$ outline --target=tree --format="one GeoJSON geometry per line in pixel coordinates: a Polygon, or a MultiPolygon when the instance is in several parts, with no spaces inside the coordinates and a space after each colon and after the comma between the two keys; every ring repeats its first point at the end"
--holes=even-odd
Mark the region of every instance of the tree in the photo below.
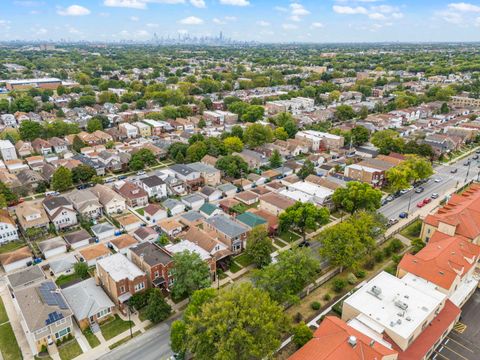
{"type": "Polygon", "coordinates": [[[415,254],[419,252],[421,250],[426,246],[425,242],[421,241],[423,240],[419,238],[416,238],[411,241],[412,249],[413,254],[415,254]]]}
{"type": "Polygon", "coordinates": [[[190,163],[199,161],[207,154],[208,150],[207,145],[202,141],[198,141],[193,144],[187,149],[187,154],[186,161],[190,163]]]}
{"type": "Polygon", "coordinates": [[[280,228],[284,231],[289,229],[289,228],[294,230],[302,235],[304,241],[306,241],[306,230],[314,230],[328,222],[329,218],[329,210],[326,208],[318,207],[311,203],[304,203],[297,201],[294,205],[286,209],[279,217],[279,222],[280,228]]]}
{"type": "MultiPolygon", "coordinates": [[[[177,142],[175,143],[173,143],[168,149],[168,154],[170,158],[175,160],[177,157],[180,152],[183,156],[184,157],[186,157],[186,153],[188,148],[188,145],[183,143],[177,142]]],[[[178,162],[177,160],[177,163],[181,163],[183,162],[178,162]]]]}
{"type": "Polygon", "coordinates": [[[347,105],[339,105],[338,107],[337,105],[335,112],[335,116],[338,120],[343,121],[349,120],[355,118],[357,115],[353,108],[351,106],[347,105]]]}
{"type": "Polygon", "coordinates": [[[379,131],[373,134],[371,141],[375,146],[379,148],[379,152],[382,154],[387,155],[391,152],[403,153],[404,140],[398,136],[400,135],[396,131],[389,129],[385,130],[379,131]]]}
{"type": "Polygon", "coordinates": [[[201,130],[202,129],[207,125],[205,120],[203,118],[198,122],[198,126],[201,130]]]}
{"type": "Polygon", "coordinates": [[[186,346],[185,342],[186,338],[186,325],[185,321],[181,320],[177,320],[172,323],[170,333],[170,346],[173,352],[181,355],[181,359],[186,351],[186,346]]]}
{"type": "Polygon", "coordinates": [[[447,103],[443,102],[441,106],[440,111],[441,114],[446,114],[450,112],[450,110],[447,103]]]}
{"type": "Polygon", "coordinates": [[[227,290],[221,291],[202,305],[195,316],[186,316],[185,323],[185,349],[192,353],[197,359],[227,360],[259,360],[270,357],[280,345],[283,334],[288,330],[289,324],[281,306],[272,301],[265,292],[254,287],[249,283],[244,283],[227,290]]]}
{"type": "Polygon", "coordinates": [[[356,181],[351,181],[347,183],[346,188],[337,188],[334,192],[332,199],[336,207],[340,208],[352,214],[361,209],[373,211],[381,207],[382,192],[379,190],[374,188],[369,184],[356,181]]]}
{"type": "Polygon", "coordinates": [[[401,166],[397,166],[390,169],[386,171],[386,177],[390,190],[394,192],[408,188],[410,184],[412,177],[412,173],[410,168],[401,166]]]}
{"type": "Polygon", "coordinates": [[[81,149],[87,146],[86,145],[82,140],[81,140],[79,136],[75,136],[73,139],[72,147],[76,152],[80,153],[81,149]]]}
{"type": "Polygon", "coordinates": [[[77,276],[82,279],[87,279],[89,276],[88,270],[89,270],[88,264],[85,262],[76,262],[74,265],[74,271],[77,276]]]}
{"type": "Polygon", "coordinates": [[[228,177],[237,178],[241,178],[242,174],[247,173],[248,169],[248,165],[242,158],[237,155],[228,155],[220,158],[216,163],[216,168],[223,171],[228,177]]]}
{"type": "Polygon", "coordinates": [[[298,293],[307,285],[313,281],[318,274],[320,268],[320,264],[309,249],[296,247],[289,251],[282,252],[278,255],[276,263],[272,263],[262,269],[254,270],[252,280],[255,286],[269,293],[271,298],[281,304],[289,302],[298,302],[298,293]]]}
{"type": "Polygon", "coordinates": [[[250,105],[241,117],[242,122],[255,122],[263,117],[264,113],[264,107],[259,105],[250,105]]]}
{"type": "Polygon", "coordinates": [[[297,172],[297,176],[301,179],[303,180],[310,175],[315,173],[315,168],[313,162],[307,159],[304,163],[300,170],[297,172]]]}
{"type": "Polygon", "coordinates": [[[299,348],[306,344],[307,342],[313,338],[313,333],[311,329],[303,322],[301,322],[301,323],[294,327],[293,330],[293,339],[292,339],[295,345],[299,348]]]}
{"type": "Polygon", "coordinates": [[[90,133],[92,133],[98,130],[103,130],[103,125],[101,120],[96,118],[92,118],[88,120],[86,130],[90,133]]]}
{"type": "Polygon", "coordinates": [[[25,141],[31,141],[35,140],[35,139],[43,136],[43,129],[42,125],[37,122],[36,122],[29,120],[25,120],[27,121],[22,121],[19,127],[19,131],[21,139],[25,141]]]}
{"type": "Polygon", "coordinates": [[[288,134],[283,127],[277,127],[274,131],[274,135],[276,139],[285,141],[286,140],[287,140],[289,136],[288,134]]]}
{"type": "Polygon", "coordinates": [[[147,166],[151,166],[156,164],[157,162],[155,156],[151,150],[149,149],[143,148],[132,155],[131,160],[130,158],[129,166],[132,171],[137,171],[143,169],[147,166]]]}
{"type": "Polygon", "coordinates": [[[368,142],[368,141],[370,137],[370,133],[366,127],[362,126],[355,126],[351,131],[351,136],[353,145],[358,146],[368,142]]]}
{"type": "Polygon", "coordinates": [[[174,282],[172,288],[172,296],[177,299],[180,299],[187,296],[191,296],[195,290],[201,289],[210,286],[211,282],[210,275],[210,269],[207,263],[195,252],[190,252],[186,250],[180,253],[173,254],[173,260],[174,266],[171,271],[174,282]]]}
{"type": "Polygon", "coordinates": [[[268,233],[265,225],[260,225],[253,228],[250,232],[247,238],[247,245],[245,253],[250,257],[255,265],[259,268],[261,268],[271,263],[271,253],[273,248],[271,239],[268,237],[268,233]]]}
{"type": "Polygon", "coordinates": [[[170,315],[172,310],[170,305],[166,302],[160,290],[161,289],[152,289],[149,295],[147,305],[145,309],[145,314],[147,318],[153,323],[158,323],[166,319],[170,315]]]}
{"type": "Polygon", "coordinates": [[[2,182],[0,180],[0,194],[3,195],[3,196],[6,201],[8,205],[15,203],[18,199],[18,196],[8,187],[2,182]]]}
{"type": "Polygon", "coordinates": [[[234,125],[231,130],[231,136],[235,136],[242,140],[243,140],[243,135],[244,133],[242,127],[238,125],[234,125]]]}
{"type": "Polygon", "coordinates": [[[73,178],[72,171],[66,167],[60,166],[53,174],[51,184],[52,189],[56,191],[64,191],[68,189],[73,186],[73,178]]]}
{"type": "Polygon", "coordinates": [[[290,113],[284,112],[277,115],[273,118],[275,124],[279,127],[283,128],[288,135],[288,137],[293,138],[298,130],[297,126],[293,117],[290,113]]]}
{"type": "Polygon", "coordinates": [[[386,176],[389,186],[392,191],[396,191],[408,188],[411,182],[427,178],[433,175],[433,169],[431,163],[427,160],[421,157],[414,155],[408,155],[406,160],[397,166],[390,169],[386,172],[386,176]]]}
{"type": "Polygon", "coordinates": [[[243,136],[243,140],[250,148],[254,148],[265,144],[266,143],[272,142],[273,138],[273,134],[272,129],[268,126],[264,126],[260,124],[255,123],[255,124],[248,126],[243,136]]]}
{"type": "Polygon", "coordinates": [[[423,180],[429,178],[434,172],[431,163],[426,159],[419,156],[411,155],[407,155],[407,160],[400,165],[410,168],[412,172],[413,181],[423,180]]]}
{"type": "Polygon", "coordinates": [[[358,117],[361,119],[366,119],[368,116],[369,112],[368,107],[364,106],[362,106],[358,113],[358,117]]]}
{"type": "Polygon", "coordinates": [[[276,168],[281,166],[283,162],[283,160],[278,150],[275,149],[269,159],[270,166],[273,168],[276,168]]]}
{"type": "Polygon", "coordinates": [[[72,178],[74,183],[80,183],[89,182],[92,178],[92,177],[96,175],[96,171],[90,166],[81,164],[73,169],[72,172],[72,178]]]}
{"type": "Polygon", "coordinates": [[[322,245],[319,251],[321,256],[329,260],[330,264],[334,266],[339,266],[341,271],[345,268],[354,268],[363,257],[364,247],[361,241],[358,233],[354,225],[348,221],[346,222],[341,222],[333,226],[326,229],[320,234],[319,239],[322,245]]]}
{"type": "Polygon", "coordinates": [[[230,154],[234,152],[241,152],[243,149],[244,144],[243,143],[241,139],[235,136],[229,136],[223,140],[223,143],[228,153],[230,154]]]}

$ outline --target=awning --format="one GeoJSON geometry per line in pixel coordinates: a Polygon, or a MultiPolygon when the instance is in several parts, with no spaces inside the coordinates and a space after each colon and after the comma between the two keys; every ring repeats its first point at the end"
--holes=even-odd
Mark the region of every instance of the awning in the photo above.
{"type": "Polygon", "coordinates": [[[160,277],[153,280],[153,285],[157,287],[164,284],[166,282],[164,278],[162,277],[160,277]]]}
{"type": "Polygon", "coordinates": [[[129,300],[132,296],[133,295],[129,292],[125,293],[119,296],[118,299],[120,303],[124,303],[129,300]]]}

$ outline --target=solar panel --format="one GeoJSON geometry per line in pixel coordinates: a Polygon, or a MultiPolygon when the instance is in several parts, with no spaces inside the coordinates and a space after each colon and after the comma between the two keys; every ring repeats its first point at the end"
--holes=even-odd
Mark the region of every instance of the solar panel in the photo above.
{"type": "Polygon", "coordinates": [[[43,282],[39,287],[40,296],[41,296],[44,302],[50,306],[57,306],[63,309],[68,309],[68,306],[59,292],[58,294],[56,285],[52,282],[43,282]]]}
{"type": "Polygon", "coordinates": [[[64,317],[62,313],[59,313],[55,311],[55,312],[50,313],[48,314],[48,318],[46,321],[46,325],[48,325],[54,323],[59,320],[63,318],[64,317]]]}

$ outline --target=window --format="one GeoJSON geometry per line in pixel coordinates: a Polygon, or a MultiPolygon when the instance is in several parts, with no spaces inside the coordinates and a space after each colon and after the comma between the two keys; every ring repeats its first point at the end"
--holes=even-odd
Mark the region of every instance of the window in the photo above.
{"type": "Polygon", "coordinates": [[[55,337],[58,339],[63,337],[70,333],[70,327],[66,327],[68,328],[63,329],[56,333],[55,332],[55,337]]]}
{"type": "Polygon", "coordinates": [[[142,282],[135,285],[135,290],[136,292],[141,290],[144,289],[145,285],[144,286],[144,282],[142,282]]]}
{"type": "Polygon", "coordinates": [[[156,280],[159,276],[159,273],[160,272],[156,271],[154,273],[154,277],[156,280]]]}
{"type": "Polygon", "coordinates": [[[124,286],[121,286],[120,289],[120,294],[122,294],[126,291],[125,290],[124,286]]]}
{"type": "Polygon", "coordinates": [[[96,314],[97,318],[98,319],[103,317],[107,315],[111,312],[110,309],[111,308],[108,308],[104,309],[96,314]]]}

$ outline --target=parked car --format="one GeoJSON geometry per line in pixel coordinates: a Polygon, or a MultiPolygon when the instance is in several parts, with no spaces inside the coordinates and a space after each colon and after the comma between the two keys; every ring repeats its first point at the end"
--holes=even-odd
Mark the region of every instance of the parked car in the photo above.
{"type": "Polygon", "coordinates": [[[471,160],[467,161],[462,165],[466,166],[469,166],[470,165],[470,161],[471,160]]]}
{"type": "Polygon", "coordinates": [[[431,198],[433,199],[437,199],[439,196],[439,194],[437,193],[432,193],[431,198]]]}
{"type": "Polygon", "coordinates": [[[435,183],[438,183],[442,181],[442,179],[440,178],[436,178],[434,179],[435,183]]]}
{"type": "Polygon", "coordinates": [[[457,173],[458,169],[456,168],[453,169],[449,172],[451,173],[454,174],[452,173],[457,173]]]}
{"type": "Polygon", "coordinates": [[[118,180],[123,180],[127,178],[127,176],[125,175],[120,175],[122,176],[118,176],[118,180]]]}
{"type": "Polygon", "coordinates": [[[390,195],[385,199],[389,202],[394,200],[394,196],[393,195],[390,195]]]}
{"type": "Polygon", "coordinates": [[[424,190],[424,188],[422,187],[418,187],[415,189],[415,193],[422,193],[424,190]]]}
{"type": "Polygon", "coordinates": [[[402,195],[407,193],[407,191],[408,193],[410,189],[402,189],[404,190],[400,190],[400,192],[402,195]]]}
{"type": "Polygon", "coordinates": [[[474,155],[473,158],[475,160],[479,159],[479,156],[478,155],[474,155]]]}
{"type": "Polygon", "coordinates": [[[406,212],[401,212],[399,215],[400,218],[405,219],[403,218],[408,218],[408,213],[406,212]]]}
{"type": "Polygon", "coordinates": [[[421,208],[426,204],[422,201],[418,203],[417,202],[417,207],[420,208],[421,208]]]}
{"type": "Polygon", "coordinates": [[[135,174],[138,176],[145,175],[146,173],[146,172],[142,170],[140,171],[139,171],[135,174]]]}
{"type": "Polygon", "coordinates": [[[425,198],[423,201],[424,204],[427,204],[431,202],[432,201],[431,198],[425,198]]]}
{"type": "Polygon", "coordinates": [[[387,224],[388,226],[392,226],[397,223],[398,223],[399,220],[395,218],[392,218],[391,220],[390,218],[387,224]]]}

